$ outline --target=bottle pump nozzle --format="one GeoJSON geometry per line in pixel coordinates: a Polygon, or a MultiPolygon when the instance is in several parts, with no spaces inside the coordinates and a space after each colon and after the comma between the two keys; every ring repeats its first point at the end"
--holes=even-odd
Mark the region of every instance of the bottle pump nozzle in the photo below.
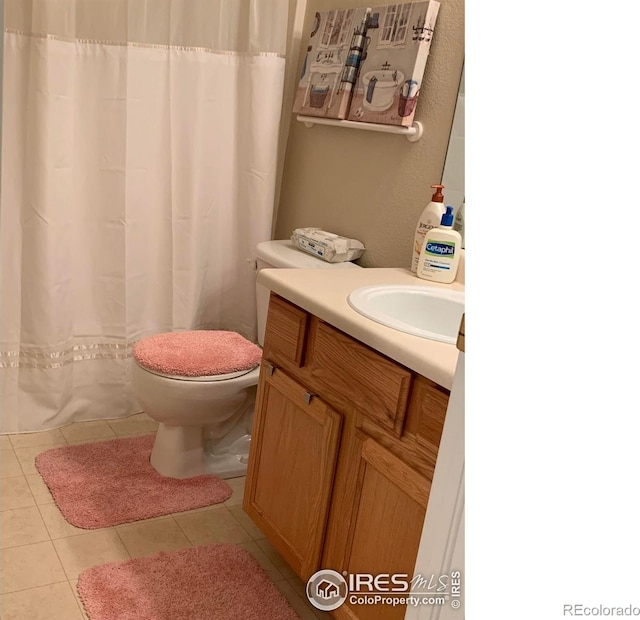
{"type": "Polygon", "coordinates": [[[442,189],[444,189],[444,186],[435,184],[430,187],[436,190],[434,194],[432,196],[432,202],[444,202],[444,197],[442,193],[442,189]]]}
{"type": "Polygon", "coordinates": [[[445,227],[452,228],[454,223],[453,206],[446,206],[446,212],[442,215],[441,222],[441,227],[445,227]]]}

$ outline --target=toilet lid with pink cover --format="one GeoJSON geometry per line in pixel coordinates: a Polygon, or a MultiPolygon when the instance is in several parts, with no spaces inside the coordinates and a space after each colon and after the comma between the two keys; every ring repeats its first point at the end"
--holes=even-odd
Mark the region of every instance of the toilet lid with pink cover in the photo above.
{"type": "Polygon", "coordinates": [[[160,333],[146,337],[136,342],[133,348],[133,356],[141,366],[151,371],[169,375],[189,377],[212,376],[254,369],[260,363],[262,352],[260,348],[236,332],[219,330],[193,330],[189,331],[160,333]]]}

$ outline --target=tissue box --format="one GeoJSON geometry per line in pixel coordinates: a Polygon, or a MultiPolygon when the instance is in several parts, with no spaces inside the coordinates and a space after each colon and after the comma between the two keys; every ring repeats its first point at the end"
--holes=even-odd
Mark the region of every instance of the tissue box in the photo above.
{"type": "Polygon", "coordinates": [[[361,256],[365,250],[364,246],[360,241],[343,237],[335,234],[324,231],[318,228],[302,228],[293,230],[291,240],[297,247],[306,252],[331,263],[335,263],[355,260],[361,256]]]}

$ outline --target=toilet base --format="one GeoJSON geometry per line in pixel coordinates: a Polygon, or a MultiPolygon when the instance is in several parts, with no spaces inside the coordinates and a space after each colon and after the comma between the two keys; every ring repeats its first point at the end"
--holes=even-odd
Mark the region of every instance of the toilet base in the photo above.
{"type": "Polygon", "coordinates": [[[247,471],[247,463],[243,462],[243,458],[234,454],[219,456],[205,455],[205,472],[216,476],[223,479],[227,479],[245,476],[247,471]]]}
{"type": "Polygon", "coordinates": [[[206,473],[204,465],[204,457],[202,433],[202,427],[198,426],[181,427],[177,426],[169,426],[160,422],[156,435],[150,458],[150,463],[159,474],[168,477],[182,479],[202,475],[206,473]]]}
{"type": "Polygon", "coordinates": [[[238,477],[246,475],[250,441],[250,435],[246,434],[239,437],[229,445],[218,445],[211,454],[204,451],[203,444],[203,428],[198,426],[188,427],[169,426],[160,422],[150,458],[150,463],[158,473],[167,477],[183,479],[206,474],[211,474],[224,479],[238,477]]]}

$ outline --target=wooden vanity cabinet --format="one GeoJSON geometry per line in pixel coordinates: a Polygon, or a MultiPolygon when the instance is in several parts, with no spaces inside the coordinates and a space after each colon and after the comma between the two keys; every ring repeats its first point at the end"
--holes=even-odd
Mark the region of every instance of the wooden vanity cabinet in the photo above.
{"type": "MultiPolygon", "coordinates": [[[[272,293],[270,302],[243,507],[304,582],[321,567],[352,573],[413,573],[449,395],[448,391],[272,293]]],[[[403,619],[405,606],[375,605],[353,606],[348,601],[331,614],[338,619],[403,619]]]]}

